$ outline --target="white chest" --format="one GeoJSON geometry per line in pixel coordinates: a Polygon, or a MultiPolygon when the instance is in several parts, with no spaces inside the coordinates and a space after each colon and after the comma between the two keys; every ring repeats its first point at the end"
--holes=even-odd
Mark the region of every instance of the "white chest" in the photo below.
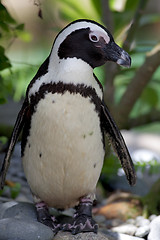
{"type": "Polygon", "coordinates": [[[32,191],[35,195],[52,207],[63,208],[74,206],[82,196],[90,194],[94,192],[98,181],[102,166],[104,157],[104,153],[99,118],[93,103],[91,103],[89,98],[85,98],[78,94],[71,94],[67,92],[62,95],[55,93],[56,94],[49,93],[38,103],[36,111],[32,117],[30,134],[24,152],[23,163],[26,176],[32,191]]]}

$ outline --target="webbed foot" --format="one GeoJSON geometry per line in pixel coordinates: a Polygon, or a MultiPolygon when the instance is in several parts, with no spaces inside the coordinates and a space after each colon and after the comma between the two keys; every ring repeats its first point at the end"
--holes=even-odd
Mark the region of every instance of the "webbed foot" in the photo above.
{"type": "Polygon", "coordinates": [[[80,204],[78,206],[72,222],[71,223],[63,224],[62,229],[64,231],[71,231],[73,235],[81,232],[92,232],[97,233],[98,231],[98,224],[93,220],[92,215],[92,206],[93,202],[89,199],[86,199],[84,198],[80,200],[80,204]]]}
{"type": "Polygon", "coordinates": [[[57,221],[56,218],[50,215],[47,205],[43,202],[41,202],[36,204],[37,214],[37,220],[41,223],[51,228],[54,233],[57,233],[60,229],[60,225],[57,221]]]}

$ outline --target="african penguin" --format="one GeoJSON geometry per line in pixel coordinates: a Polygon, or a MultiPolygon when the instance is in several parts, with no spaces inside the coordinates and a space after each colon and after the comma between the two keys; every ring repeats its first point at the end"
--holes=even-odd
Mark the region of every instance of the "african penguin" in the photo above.
{"type": "Polygon", "coordinates": [[[103,88],[93,72],[94,68],[104,64],[107,61],[112,61],[123,66],[129,67],[131,63],[129,55],[115,43],[113,37],[107,29],[94,21],[82,19],[72,22],[59,33],[56,38],[49,56],[41,66],[37,73],[28,86],[25,99],[16,121],[5,158],[3,164],[0,177],[2,188],[4,184],[5,177],[9,164],[9,159],[19,134],[22,129],[22,158],[25,174],[33,195],[37,210],[37,217],[39,221],[50,227],[55,233],[61,229],[65,231],[71,231],[73,234],[90,231],[97,232],[98,226],[92,218],[92,204],[95,197],[96,186],[101,172],[105,152],[104,133],[106,133],[113,148],[121,162],[128,180],[131,185],[135,183],[135,174],[133,164],[122,136],[108,110],[103,100],[103,88]],[[59,209],[64,209],[76,206],[76,211],[72,223],[68,224],[61,224],[54,218],[49,215],[48,207],[53,207],[59,209]]]}

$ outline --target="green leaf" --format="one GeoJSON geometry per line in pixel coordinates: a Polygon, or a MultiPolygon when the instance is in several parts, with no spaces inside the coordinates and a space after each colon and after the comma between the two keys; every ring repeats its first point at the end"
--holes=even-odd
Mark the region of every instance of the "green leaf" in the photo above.
{"type": "Polygon", "coordinates": [[[0,71],[5,69],[11,67],[11,65],[8,58],[5,56],[5,51],[3,47],[1,45],[0,47],[0,71]]]}
{"type": "Polygon", "coordinates": [[[31,34],[30,33],[26,31],[22,31],[16,30],[16,33],[17,37],[20,37],[18,38],[26,42],[30,42],[32,38],[31,34]]]}
{"type": "Polygon", "coordinates": [[[102,9],[101,0],[91,0],[92,3],[94,7],[100,16],[102,15],[102,9]]]}
{"type": "Polygon", "coordinates": [[[83,1],[67,0],[61,0],[57,1],[59,6],[60,6],[59,10],[62,18],[66,20],[72,21],[78,19],[84,18],[93,19],[96,21],[100,21],[100,17],[97,11],[91,3],[87,1],[87,7],[84,7],[84,3],[83,1]]]}
{"type": "Polygon", "coordinates": [[[21,184],[20,183],[16,183],[13,187],[10,188],[11,194],[11,198],[15,199],[19,194],[21,189],[21,184]]]}
{"type": "Polygon", "coordinates": [[[2,5],[1,1],[0,4],[0,22],[13,23],[11,24],[15,23],[15,21],[11,16],[7,10],[4,5],[2,5]]]}
{"type": "Polygon", "coordinates": [[[3,31],[8,32],[10,31],[8,24],[4,23],[6,22],[0,21],[0,27],[3,31]]]}
{"type": "Polygon", "coordinates": [[[127,0],[125,6],[125,10],[130,10],[134,11],[137,6],[139,2],[139,0],[133,0],[135,1],[131,0],[127,0]]]}
{"type": "Polygon", "coordinates": [[[17,25],[15,29],[18,30],[22,30],[20,31],[24,30],[24,24],[21,24],[17,25]]]}
{"type": "Polygon", "coordinates": [[[121,12],[117,12],[115,11],[112,13],[113,15],[115,30],[115,35],[118,36],[121,34],[121,33],[131,20],[132,19],[132,15],[133,15],[131,11],[127,11],[123,12],[123,16],[122,18],[122,14],[121,12]]]}
{"type": "Polygon", "coordinates": [[[0,104],[5,104],[6,102],[6,98],[4,97],[0,97],[0,104]]]}
{"type": "Polygon", "coordinates": [[[4,136],[0,136],[0,141],[3,145],[7,143],[8,139],[8,138],[4,136]]]}
{"type": "Polygon", "coordinates": [[[150,106],[152,107],[156,107],[158,103],[158,94],[156,89],[155,91],[155,89],[151,87],[146,87],[148,88],[145,88],[142,94],[140,99],[145,103],[146,103],[150,106]]]}

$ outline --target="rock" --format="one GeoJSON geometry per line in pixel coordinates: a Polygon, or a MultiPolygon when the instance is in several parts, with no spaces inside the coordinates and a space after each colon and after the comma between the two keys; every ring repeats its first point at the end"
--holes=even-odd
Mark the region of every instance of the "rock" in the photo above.
{"type": "Polygon", "coordinates": [[[104,216],[100,215],[96,215],[95,217],[94,215],[94,220],[100,225],[101,224],[105,224],[106,218],[104,216]]]}
{"type": "Polygon", "coordinates": [[[101,231],[107,236],[109,240],[144,240],[144,238],[141,238],[128,235],[120,233],[116,233],[106,229],[102,229],[101,231]]]}
{"type": "MultiPolygon", "coordinates": [[[[104,236],[106,235],[100,233],[96,234],[90,232],[88,233],[80,233],[76,235],[72,235],[71,233],[67,232],[59,232],[54,238],[54,240],[113,240],[110,238],[107,237],[109,236],[104,236]]],[[[114,240],[116,240],[115,238],[114,240]]]]}
{"type": "Polygon", "coordinates": [[[116,202],[113,202],[109,203],[106,205],[99,208],[96,213],[98,215],[102,215],[106,217],[106,219],[110,219],[117,218],[123,220],[123,221],[129,218],[134,218],[140,214],[141,214],[142,209],[141,208],[139,200],[132,198],[134,199],[123,199],[116,202]],[[131,210],[132,208],[132,212],[131,210]]]}
{"type": "Polygon", "coordinates": [[[105,224],[106,228],[110,228],[109,229],[113,227],[116,227],[123,224],[125,222],[120,219],[107,219],[105,222],[105,224]]]}
{"type": "Polygon", "coordinates": [[[137,229],[135,233],[135,236],[139,237],[143,237],[147,236],[150,230],[150,225],[145,225],[147,226],[142,226],[138,228],[137,229]]]}
{"type": "Polygon", "coordinates": [[[126,223],[134,225],[135,223],[135,219],[128,219],[126,222],[126,223]]]}
{"type": "Polygon", "coordinates": [[[38,222],[34,221],[28,221],[20,219],[12,218],[6,218],[0,220],[0,240],[52,240],[54,236],[54,235],[50,228],[38,222]]]}
{"type": "Polygon", "coordinates": [[[152,221],[158,216],[154,214],[153,214],[151,216],[150,214],[149,220],[152,221]]]}
{"type": "Polygon", "coordinates": [[[4,215],[0,217],[3,218],[15,218],[13,217],[20,219],[27,219],[27,218],[37,221],[37,216],[35,208],[33,204],[29,203],[19,203],[15,205],[6,209],[3,214],[4,215]]]}
{"type": "Polygon", "coordinates": [[[143,216],[138,216],[136,219],[136,223],[135,223],[137,227],[142,227],[150,224],[150,222],[147,218],[146,220],[143,216]]]}
{"type": "Polygon", "coordinates": [[[133,236],[135,233],[137,229],[137,227],[131,224],[124,224],[113,228],[112,229],[114,232],[123,233],[133,236]]]}
{"type": "Polygon", "coordinates": [[[150,232],[148,236],[147,240],[159,240],[160,238],[160,216],[158,216],[151,222],[150,227],[150,232]]]}
{"type": "Polygon", "coordinates": [[[18,204],[18,203],[14,201],[10,201],[10,202],[1,203],[0,206],[0,219],[2,219],[4,214],[7,209],[18,204]]]}

